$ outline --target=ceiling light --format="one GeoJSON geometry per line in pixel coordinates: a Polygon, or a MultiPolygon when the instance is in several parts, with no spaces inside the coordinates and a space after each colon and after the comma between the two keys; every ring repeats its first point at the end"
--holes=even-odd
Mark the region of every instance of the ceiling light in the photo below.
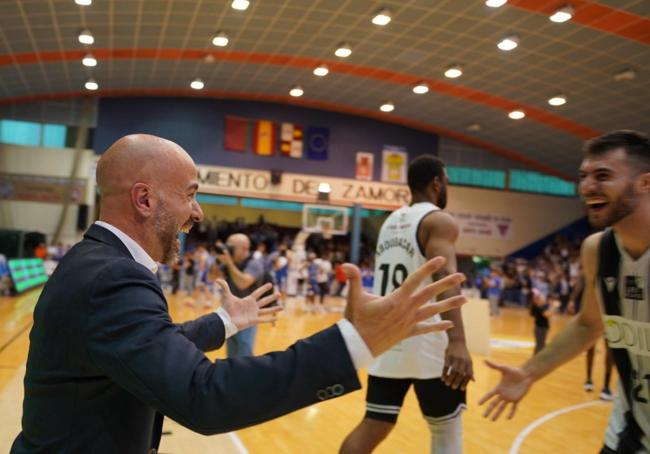
{"type": "Polygon", "coordinates": [[[507,2],[507,0],[486,0],[485,2],[486,6],[492,7],[493,8],[497,8],[502,6],[506,4],[507,2]]]}
{"type": "Polygon", "coordinates": [[[468,125],[467,125],[466,129],[469,131],[474,132],[480,131],[481,129],[481,125],[477,123],[472,123],[468,125]]]}
{"type": "Polygon", "coordinates": [[[88,6],[92,4],[92,0],[75,0],[75,2],[77,5],[84,6],[88,6]]]}
{"type": "Polygon", "coordinates": [[[502,41],[498,43],[497,47],[502,50],[505,51],[509,51],[514,49],[518,46],[519,40],[519,38],[515,35],[510,35],[505,37],[502,41]]]}
{"type": "Polygon", "coordinates": [[[552,22],[559,23],[567,22],[572,18],[574,10],[571,5],[566,5],[555,11],[549,18],[552,22]]]}
{"type": "Polygon", "coordinates": [[[92,34],[89,29],[82,29],[79,34],[78,38],[79,42],[83,44],[90,45],[94,43],[94,38],[92,34]]]}
{"type": "Polygon", "coordinates": [[[391,20],[391,15],[389,10],[387,9],[383,9],[379,11],[378,11],[376,15],[372,18],[372,23],[376,25],[383,26],[387,25],[391,20]]]}
{"type": "Polygon", "coordinates": [[[416,85],[412,89],[414,93],[419,94],[424,94],[428,92],[429,88],[428,84],[424,82],[421,82],[416,85]]]}
{"type": "Polygon", "coordinates": [[[558,95],[552,97],[548,100],[548,104],[552,106],[561,106],[565,104],[566,104],[567,100],[566,96],[562,94],[558,94],[558,95]]]}
{"type": "Polygon", "coordinates": [[[221,31],[219,31],[214,37],[212,40],[212,44],[215,46],[222,47],[228,46],[229,40],[225,32],[221,31]]]}
{"type": "Polygon", "coordinates": [[[447,69],[444,74],[446,78],[456,78],[460,77],[463,73],[462,68],[456,65],[454,65],[447,69]]]}
{"type": "Polygon", "coordinates": [[[523,119],[525,116],[525,112],[522,110],[515,110],[510,112],[509,111],[508,117],[514,120],[516,120],[523,119]]]}
{"type": "Polygon", "coordinates": [[[250,1],[246,0],[233,0],[231,4],[231,7],[236,10],[243,11],[247,10],[250,4],[250,1]]]}
{"type": "Polygon", "coordinates": [[[327,66],[325,65],[320,65],[314,69],[313,73],[314,75],[322,77],[327,75],[329,72],[329,70],[327,66]]]}
{"type": "Polygon", "coordinates": [[[619,81],[627,81],[635,79],[637,74],[635,70],[631,68],[628,68],[616,74],[613,77],[614,80],[619,81]]]}
{"type": "Polygon", "coordinates": [[[380,110],[383,112],[392,112],[395,108],[394,104],[392,102],[388,101],[386,102],[380,106],[380,110]]]}
{"type": "Polygon", "coordinates": [[[87,90],[89,90],[93,91],[99,89],[98,84],[93,78],[89,78],[85,83],[85,85],[84,85],[87,90]]]}
{"type": "Polygon", "coordinates": [[[93,55],[89,53],[84,56],[82,60],[82,64],[87,67],[94,67],[97,65],[97,61],[93,55]]]}
{"type": "Polygon", "coordinates": [[[196,78],[190,83],[190,87],[195,90],[199,90],[203,89],[205,85],[202,79],[198,78],[196,78]]]}
{"type": "Polygon", "coordinates": [[[346,58],[350,56],[352,52],[351,48],[350,48],[349,44],[345,43],[341,43],[338,47],[335,52],[336,57],[346,58]]]}
{"type": "Polygon", "coordinates": [[[304,94],[304,90],[299,86],[295,86],[293,87],[292,87],[289,93],[291,97],[299,97],[303,95],[304,94]]]}

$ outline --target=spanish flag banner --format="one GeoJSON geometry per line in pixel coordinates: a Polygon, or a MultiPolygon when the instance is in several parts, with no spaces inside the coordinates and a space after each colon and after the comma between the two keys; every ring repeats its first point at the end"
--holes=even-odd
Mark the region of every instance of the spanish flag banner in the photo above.
{"type": "Polygon", "coordinates": [[[275,123],[267,120],[261,120],[255,122],[253,138],[253,150],[257,155],[270,156],[275,153],[276,139],[275,123]]]}

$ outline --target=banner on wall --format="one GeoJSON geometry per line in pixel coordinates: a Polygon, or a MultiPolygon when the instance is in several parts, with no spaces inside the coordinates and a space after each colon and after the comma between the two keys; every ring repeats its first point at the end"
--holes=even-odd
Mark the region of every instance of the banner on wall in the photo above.
{"type": "Polygon", "coordinates": [[[244,118],[226,116],[224,123],[224,149],[229,151],[244,152],[246,149],[248,133],[248,120],[244,118]]]}
{"type": "Polygon", "coordinates": [[[406,183],[406,178],[408,159],[408,155],[404,147],[385,145],[382,152],[382,174],[381,178],[383,182],[398,183],[406,183]]]}
{"type": "Polygon", "coordinates": [[[458,222],[460,236],[475,236],[494,239],[506,239],[511,235],[512,229],[512,219],[508,217],[496,215],[468,212],[450,212],[458,222]]]}
{"type": "Polygon", "coordinates": [[[329,133],[329,128],[309,126],[306,133],[306,153],[308,159],[317,160],[328,160],[329,133]]]}
{"type": "Polygon", "coordinates": [[[281,130],[281,144],[280,149],[283,155],[295,158],[302,158],[303,154],[303,140],[304,132],[303,126],[291,123],[282,123],[281,130]]]}
{"type": "Polygon", "coordinates": [[[264,156],[272,156],[275,152],[276,136],[275,125],[274,121],[260,120],[255,122],[253,138],[253,150],[256,154],[264,156]]]}
{"type": "Polygon", "coordinates": [[[356,166],[355,179],[360,180],[371,181],[373,178],[374,156],[372,153],[364,152],[357,152],[356,157],[356,166]]]}
{"type": "Polygon", "coordinates": [[[85,195],[87,180],[82,178],[74,179],[72,182],[67,178],[33,175],[0,173],[0,200],[27,201],[52,203],[56,203],[60,204],[65,202],[68,195],[70,203],[80,203],[85,195]]]}

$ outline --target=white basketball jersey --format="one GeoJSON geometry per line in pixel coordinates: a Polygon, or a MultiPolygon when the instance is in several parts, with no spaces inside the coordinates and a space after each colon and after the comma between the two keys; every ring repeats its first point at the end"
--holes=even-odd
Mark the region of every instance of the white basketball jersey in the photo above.
{"type": "MultiPolygon", "coordinates": [[[[618,236],[614,236],[620,257],[618,283],[618,293],[621,316],[604,315],[605,336],[611,348],[622,348],[627,350],[632,368],[631,395],[633,401],[631,407],[624,392],[622,383],[619,381],[618,395],[616,396],[605,437],[605,441],[608,447],[615,449],[618,444],[618,435],[625,427],[624,413],[631,408],[634,418],[644,434],[641,440],[645,450],[639,452],[650,452],[650,370],[650,298],[648,286],[650,282],[650,250],[646,251],[639,259],[633,260],[622,246],[618,236]]],[[[611,291],[616,282],[600,275],[599,279],[604,279],[603,285],[611,291]]],[[[601,304],[604,300],[602,292],[597,291],[601,304]]],[[[603,308],[603,315],[607,311],[603,308]]]]}
{"type": "MultiPolygon", "coordinates": [[[[397,287],[412,273],[427,261],[418,243],[417,236],[418,229],[423,217],[439,208],[432,203],[424,202],[408,206],[404,206],[390,214],[382,226],[376,246],[374,284],[373,293],[382,296],[391,292],[397,287]]],[[[448,342],[447,334],[443,332],[435,332],[408,338],[399,343],[375,359],[368,369],[368,373],[375,376],[389,378],[413,378],[422,379],[439,378],[442,374],[444,355],[448,342]]],[[[422,283],[422,287],[432,282],[430,277],[422,283]]],[[[430,321],[440,321],[440,315],[435,315],[430,321]]]]}

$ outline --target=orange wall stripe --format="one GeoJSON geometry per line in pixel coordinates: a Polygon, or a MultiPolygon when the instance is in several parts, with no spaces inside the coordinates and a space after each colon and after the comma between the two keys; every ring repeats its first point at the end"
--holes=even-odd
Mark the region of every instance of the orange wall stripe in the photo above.
{"type": "Polygon", "coordinates": [[[188,89],[118,89],[116,90],[101,90],[95,95],[91,95],[86,91],[78,91],[33,95],[22,97],[0,99],[0,105],[82,97],[130,97],[143,96],[216,98],[281,103],[366,117],[385,122],[397,124],[407,127],[446,136],[491,152],[524,165],[534,170],[561,178],[568,181],[575,181],[575,177],[564,173],[537,161],[528,158],[510,149],[452,130],[390,114],[353,107],[345,105],[313,100],[299,99],[287,96],[281,96],[257,93],[232,92],[217,90],[203,90],[199,91],[188,89]]]}
{"type": "MultiPolygon", "coordinates": [[[[413,75],[388,70],[332,61],[325,61],[309,57],[294,57],[283,55],[228,51],[207,51],[196,49],[157,49],[138,48],[134,49],[92,49],[93,55],[100,60],[121,59],[144,59],[193,60],[202,59],[209,53],[219,60],[225,61],[277,65],[311,69],[322,63],[327,64],[331,71],[402,85],[412,86],[421,81],[427,82],[432,90],[450,96],[481,104],[507,112],[517,108],[524,109],[528,118],[583,139],[587,139],[601,134],[599,131],[552,113],[480,91],[435,79],[426,79],[413,75]]],[[[27,64],[38,62],[55,62],[65,60],[82,60],[85,51],[74,51],[29,53],[9,55],[0,55],[0,65],[27,64]]]]}
{"type": "Polygon", "coordinates": [[[624,38],[640,42],[646,45],[650,45],[650,19],[587,0],[509,0],[507,4],[524,10],[543,14],[549,16],[559,8],[569,3],[574,6],[574,14],[571,21],[600,31],[620,36],[624,38]]]}

